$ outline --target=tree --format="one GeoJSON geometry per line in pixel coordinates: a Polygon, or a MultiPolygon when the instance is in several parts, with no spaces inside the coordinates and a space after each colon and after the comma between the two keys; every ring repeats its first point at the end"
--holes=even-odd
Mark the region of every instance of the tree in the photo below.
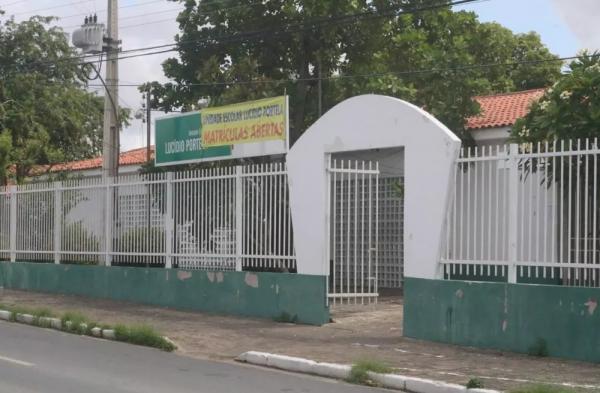
{"type": "Polygon", "coordinates": [[[561,64],[541,42],[536,33],[516,34],[496,23],[480,23],[473,12],[455,12],[449,9],[440,9],[424,13],[406,14],[387,22],[388,27],[382,35],[374,35],[373,40],[363,47],[353,48],[350,58],[355,59],[342,70],[349,75],[369,74],[370,69],[385,76],[353,79],[339,84],[344,90],[338,99],[362,93],[371,92],[400,97],[425,108],[461,137],[465,142],[469,142],[470,135],[464,129],[466,118],[478,114],[479,106],[472,98],[476,95],[504,92],[548,86],[559,77],[561,64]],[[381,48],[374,51],[368,48],[381,48]]]}
{"type": "MultiPolygon", "coordinates": [[[[600,183],[600,163],[596,154],[583,153],[579,154],[576,150],[585,150],[598,147],[598,138],[600,134],[600,53],[590,53],[584,52],[579,58],[569,64],[567,72],[536,102],[532,104],[530,111],[526,116],[515,123],[511,133],[511,140],[521,144],[521,150],[526,152],[533,151],[549,152],[572,151],[568,154],[556,155],[552,158],[532,158],[521,163],[526,175],[532,172],[540,172],[545,175],[540,178],[554,193],[560,230],[567,230],[572,234],[561,246],[563,261],[567,260],[587,262],[588,258],[599,257],[591,253],[592,249],[599,250],[596,233],[600,233],[600,222],[594,218],[598,215],[597,204],[597,187],[600,183]]],[[[599,279],[598,272],[588,278],[574,278],[581,282],[599,279]]]]}
{"type": "Polygon", "coordinates": [[[156,96],[152,106],[167,111],[175,108],[196,109],[199,98],[215,105],[286,93],[290,95],[292,139],[297,138],[318,116],[318,79],[323,77],[322,92],[324,110],[351,96],[366,93],[385,94],[405,99],[427,109],[458,133],[466,137],[464,130],[465,119],[477,113],[479,107],[472,99],[473,95],[497,91],[501,92],[549,85],[560,75],[560,61],[512,66],[489,64],[556,59],[541,42],[536,34],[517,35],[497,24],[480,23],[473,12],[455,12],[442,0],[337,0],[274,0],[263,2],[243,0],[229,3],[210,1],[185,1],[185,7],[178,17],[181,33],[176,38],[179,57],[168,59],[163,65],[164,74],[174,82],[164,84],[152,83],[156,96]],[[489,67],[470,67],[485,63],[489,67]]]}
{"type": "Polygon", "coordinates": [[[10,173],[19,183],[28,176],[32,167],[41,164],[50,164],[96,156],[101,150],[103,98],[86,91],[86,78],[73,49],[69,47],[68,40],[60,28],[46,26],[53,18],[37,16],[18,24],[11,18],[0,24],[0,184],[5,184],[10,173]]]}
{"type": "Polygon", "coordinates": [[[519,143],[530,143],[569,139],[597,138],[600,134],[600,53],[595,52],[591,54],[584,52],[578,59],[570,63],[567,71],[537,102],[533,103],[528,115],[516,122],[512,130],[511,136],[513,140],[519,143]]]}

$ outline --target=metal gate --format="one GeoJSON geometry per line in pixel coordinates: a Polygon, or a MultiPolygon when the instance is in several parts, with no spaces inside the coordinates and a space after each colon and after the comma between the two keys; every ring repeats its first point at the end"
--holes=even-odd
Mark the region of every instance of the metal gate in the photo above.
{"type": "Polygon", "coordinates": [[[331,304],[361,304],[377,302],[378,292],[378,241],[379,223],[378,219],[379,199],[379,164],[371,161],[339,160],[331,158],[328,165],[329,225],[328,258],[330,262],[329,287],[328,297],[331,304]]]}

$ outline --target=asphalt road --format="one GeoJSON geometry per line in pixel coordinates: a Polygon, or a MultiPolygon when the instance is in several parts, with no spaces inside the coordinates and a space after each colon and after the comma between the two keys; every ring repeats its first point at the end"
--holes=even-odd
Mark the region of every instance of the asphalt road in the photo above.
{"type": "Polygon", "coordinates": [[[376,392],[381,390],[351,385],[341,382],[247,366],[194,359],[143,347],[80,336],[13,323],[0,322],[0,392],[21,393],[151,393],[160,392],[185,393],[189,392],[200,393],[240,392],[247,393],[295,392],[345,393],[376,392]]]}

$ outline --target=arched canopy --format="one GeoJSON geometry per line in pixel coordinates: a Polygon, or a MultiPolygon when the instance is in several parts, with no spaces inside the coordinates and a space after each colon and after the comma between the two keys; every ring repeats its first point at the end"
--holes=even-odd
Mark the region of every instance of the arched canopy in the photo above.
{"type": "Polygon", "coordinates": [[[327,155],[334,153],[375,149],[404,147],[405,155],[404,230],[405,262],[404,271],[406,276],[426,278],[436,278],[440,253],[440,243],[451,182],[452,169],[459,152],[461,142],[451,131],[431,115],[416,106],[395,98],[376,95],[362,95],[344,101],[333,108],[311,126],[293,146],[287,156],[290,192],[290,199],[297,259],[298,273],[318,275],[327,275],[329,267],[327,259],[328,226],[327,207],[329,202],[327,192],[327,155]]]}

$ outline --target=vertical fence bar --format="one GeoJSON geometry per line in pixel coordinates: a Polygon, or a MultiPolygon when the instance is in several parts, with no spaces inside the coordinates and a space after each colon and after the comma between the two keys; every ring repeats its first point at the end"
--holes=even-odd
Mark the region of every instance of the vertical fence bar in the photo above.
{"type": "Polygon", "coordinates": [[[54,237],[53,241],[54,245],[53,249],[54,251],[54,264],[60,264],[61,248],[61,239],[62,217],[62,182],[54,182],[54,218],[53,227],[54,237]]]}
{"type": "MultiPolygon", "coordinates": [[[[597,223],[598,209],[597,201],[598,173],[598,164],[597,160],[599,152],[598,140],[599,139],[595,138],[593,146],[594,151],[593,162],[593,168],[594,173],[593,178],[593,202],[592,215],[593,213],[592,222],[592,263],[596,269],[598,268],[597,264],[597,245],[598,241],[597,236],[597,229],[598,221],[597,223]]],[[[597,274],[593,276],[596,278],[597,274]]]]}
{"type": "Polygon", "coordinates": [[[243,170],[241,166],[236,166],[235,169],[235,226],[236,230],[235,235],[236,254],[235,265],[235,271],[242,271],[243,238],[243,190],[242,192],[243,184],[243,180],[242,176],[243,170]]]}
{"type": "MultiPolygon", "coordinates": [[[[581,144],[579,138],[577,141],[577,154],[575,155],[576,165],[575,163],[576,173],[576,190],[575,199],[576,197],[575,206],[575,263],[579,263],[581,258],[580,258],[581,222],[581,213],[581,178],[580,173],[581,151],[581,144]]],[[[579,267],[576,271],[576,277],[579,278],[579,267]]]]}
{"type": "Polygon", "coordinates": [[[18,198],[17,190],[17,186],[13,185],[8,187],[8,193],[10,200],[10,216],[9,220],[10,234],[9,242],[10,254],[10,261],[15,263],[16,259],[17,237],[17,196],[18,198]]]}
{"type": "Polygon", "coordinates": [[[511,144],[509,148],[509,180],[508,189],[509,195],[508,206],[509,210],[508,215],[509,256],[508,260],[509,264],[508,269],[508,283],[516,283],[517,277],[517,255],[518,233],[518,199],[519,177],[519,152],[517,144],[511,144]]]}
{"type": "MultiPolygon", "coordinates": [[[[360,256],[361,254],[361,293],[364,293],[365,269],[364,270],[365,258],[365,209],[365,161],[362,161],[361,187],[361,224],[361,239],[360,243],[361,251],[360,256]]],[[[364,304],[364,298],[361,298],[361,303],[364,304]]]]}
{"type": "Polygon", "coordinates": [[[347,184],[347,216],[346,245],[346,290],[349,294],[351,291],[350,269],[351,259],[351,251],[350,247],[351,231],[351,191],[351,160],[348,160],[347,165],[348,163],[347,184]]]}
{"type": "MultiPolygon", "coordinates": [[[[492,209],[493,205],[492,196],[493,194],[492,169],[494,161],[492,146],[488,146],[488,157],[487,161],[488,169],[488,186],[487,190],[488,194],[488,200],[487,211],[488,213],[486,217],[488,221],[487,224],[487,245],[486,249],[487,253],[487,261],[492,260],[492,240],[493,222],[492,209]]],[[[487,274],[489,275],[489,266],[488,264],[487,274]]],[[[497,172],[496,177],[497,179],[497,172]]]]}
{"type": "Polygon", "coordinates": [[[368,196],[369,200],[368,205],[368,213],[369,217],[368,228],[368,276],[368,292],[371,293],[373,292],[372,275],[372,266],[373,262],[372,251],[373,247],[372,226],[373,215],[372,190],[372,177],[373,177],[371,172],[372,168],[372,163],[370,160],[369,165],[368,188],[368,196]]]}
{"type": "Polygon", "coordinates": [[[173,248],[174,239],[173,238],[174,227],[173,204],[173,172],[168,172],[166,182],[166,198],[165,231],[165,268],[169,269],[172,268],[173,248]]]}
{"type": "Polygon", "coordinates": [[[113,178],[107,177],[104,180],[105,199],[104,214],[104,233],[105,247],[104,262],[105,266],[111,266],[112,260],[112,242],[113,234],[112,236],[113,218],[114,220],[113,211],[113,195],[114,197],[112,186],[113,178]]]}
{"type": "MultiPolygon", "coordinates": [[[[330,238],[332,250],[332,256],[330,259],[331,267],[333,270],[332,278],[333,277],[332,283],[332,287],[333,293],[337,293],[337,267],[336,267],[338,259],[337,256],[337,233],[338,235],[337,216],[338,211],[337,204],[337,197],[338,193],[337,186],[337,172],[333,171],[333,179],[329,179],[330,186],[333,190],[332,214],[333,218],[333,229],[330,235],[330,238]]],[[[330,155],[329,165],[330,173],[331,178],[331,170],[335,169],[337,160],[332,160],[330,155]]],[[[334,305],[335,303],[335,297],[334,299],[334,305]]]]}
{"type": "MultiPolygon", "coordinates": [[[[474,257],[471,253],[470,244],[471,246],[471,238],[472,230],[471,219],[472,215],[471,200],[472,193],[471,186],[471,169],[468,165],[467,170],[467,188],[466,209],[467,213],[466,222],[466,231],[465,229],[466,238],[465,259],[470,259],[474,257]]],[[[467,147],[467,158],[471,158],[471,147],[467,147]]],[[[462,264],[461,264],[459,273],[462,274],[462,264]]]]}
{"type": "Polygon", "coordinates": [[[588,229],[589,201],[589,148],[589,139],[586,139],[585,144],[585,161],[584,168],[585,172],[584,187],[584,226],[583,235],[584,239],[583,250],[583,263],[589,263],[588,252],[588,247],[589,233],[588,229]]]}
{"type": "MultiPolygon", "coordinates": [[[[375,219],[375,245],[374,249],[375,257],[375,267],[374,288],[374,292],[378,293],[379,266],[379,172],[379,162],[376,162],[376,170],[377,174],[375,177],[375,211],[373,215],[375,219]]],[[[377,297],[375,297],[375,303],[377,303],[377,297]]]]}
{"type": "MultiPolygon", "coordinates": [[[[332,254],[332,243],[336,241],[332,233],[331,218],[332,207],[331,203],[332,199],[331,164],[332,159],[331,154],[327,154],[325,161],[326,165],[325,171],[326,177],[326,201],[325,210],[326,238],[327,240],[325,245],[326,249],[324,265],[327,276],[329,278],[326,282],[327,294],[330,294],[330,288],[329,281],[333,281],[335,284],[335,275],[332,276],[332,274],[330,262],[332,254]],[[333,280],[330,278],[333,277],[333,280]]],[[[326,303],[329,304],[329,297],[326,295],[326,303]]]]}

